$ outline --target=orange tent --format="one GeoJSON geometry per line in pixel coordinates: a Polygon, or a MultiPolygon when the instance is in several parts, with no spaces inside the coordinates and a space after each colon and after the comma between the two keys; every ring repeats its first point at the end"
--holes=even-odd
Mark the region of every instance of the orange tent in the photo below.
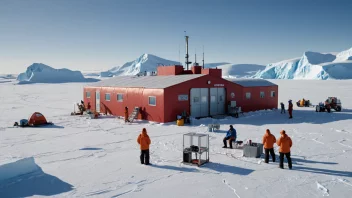
{"type": "Polygon", "coordinates": [[[36,126],[46,124],[48,123],[45,117],[41,113],[37,112],[36,112],[34,113],[33,113],[29,119],[28,124],[28,125],[32,126],[30,125],[36,126]]]}

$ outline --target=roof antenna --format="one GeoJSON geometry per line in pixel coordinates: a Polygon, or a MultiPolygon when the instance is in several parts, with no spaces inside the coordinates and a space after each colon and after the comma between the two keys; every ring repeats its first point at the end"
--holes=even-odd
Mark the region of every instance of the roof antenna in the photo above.
{"type": "Polygon", "coordinates": [[[193,62],[190,62],[188,58],[189,58],[188,49],[188,40],[189,36],[186,35],[186,31],[183,32],[185,32],[185,36],[186,48],[186,53],[185,57],[186,61],[185,62],[186,66],[186,70],[188,70],[188,65],[192,63],[193,62]]]}
{"type": "Polygon", "coordinates": [[[179,54],[179,64],[182,65],[180,59],[180,43],[179,45],[179,50],[178,48],[179,52],[178,50],[179,54]]]}
{"type": "Polygon", "coordinates": [[[202,59],[203,66],[203,70],[204,68],[204,44],[203,47],[203,61],[202,59]]]}
{"type": "Polygon", "coordinates": [[[194,66],[198,66],[200,64],[197,63],[196,56],[196,48],[195,50],[195,59],[194,66]]]}

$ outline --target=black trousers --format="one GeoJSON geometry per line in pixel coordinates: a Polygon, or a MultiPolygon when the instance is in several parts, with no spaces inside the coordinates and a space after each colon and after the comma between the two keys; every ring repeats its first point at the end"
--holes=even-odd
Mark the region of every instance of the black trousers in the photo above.
{"type": "Polygon", "coordinates": [[[149,155],[149,149],[145,150],[141,150],[141,153],[140,158],[141,164],[145,164],[148,165],[149,163],[150,156],[149,155]]]}
{"type": "Polygon", "coordinates": [[[265,151],[265,163],[269,163],[269,152],[272,157],[272,161],[275,162],[275,153],[273,148],[269,149],[264,149],[265,151]]]}
{"type": "Polygon", "coordinates": [[[227,147],[227,140],[231,140],[229,142],[230,148],[234,148],[232,146],[232,142],[236,140],[236,139],[231,137],[227,137],[226,139],[226,136],[223,140],[224,146],[227,147]]]}
{"type": "Polygon", "coordinates": [[[291,170],[292,166],[292,161],[290,156],[290,152],[286,153],[281,153],[280,151],[280,168],[284,168],[283,161],[284,163],[284,156],[286,156],[288,162],[288,166],[291,170]]]}
{"type": "Polygon", "coordinates": [[[281,108],[281,114],[284,113],[285,115],[285,109],[283,108],[281,108]]]}

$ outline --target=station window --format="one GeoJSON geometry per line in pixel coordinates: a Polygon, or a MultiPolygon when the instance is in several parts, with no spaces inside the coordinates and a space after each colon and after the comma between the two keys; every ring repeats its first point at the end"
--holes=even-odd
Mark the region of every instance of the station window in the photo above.
{"type": "Polygon", "coordinates": [[[246,92],[246,99],[250,99],[251,97],[251,93],[250,92],[246,92]]]}
{"type": "Polygon", "coordinates": [[[202,96],[201,98],[201,102],[204,103],[208,102],[207,101],[207,96],[202,96]]]}
{"type": "Polygon", "coordinates": [[[90,98],[90,92],[86,92],[86,98],[90,98]]]}
{"type": "Polygon", "coordinates": [[[110,101],[110,97],[111,99],[110,94],[111,93],[106,93],[105,96],[105,101],[110,101]]]}
{"type": "Polygon", "coordinates": [[[149,105],[152,106],[156,106],[156,97],[154,96],[149,96],[149,105]]]}
{"type": "Polygon", "coordinates": [[[271,91],[271,97],[275,97],[276,95],[275,91],[271,91]]]}
{"type": "Polygon", "coordinates": [[[260,98],[264,98],[265,97],[265,93],[264,92],[260,92],[260,98]]]}
{"type": "Polygon", "coordinates": [[[117,94],[117,101],[119,102],[123,102],[123,94],[117,94]]]}

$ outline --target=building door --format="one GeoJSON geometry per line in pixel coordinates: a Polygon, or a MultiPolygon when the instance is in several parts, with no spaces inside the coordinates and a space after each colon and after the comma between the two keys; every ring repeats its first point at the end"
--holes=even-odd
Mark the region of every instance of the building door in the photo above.
{"type": "Polygon", "coordinates": [[[95,110],[96,112],[100,112],[100,92],[98,91],[96,91],[96,99],[95,103],[96,101],[96,106],[95,110]]]}
{"type": "Polygon", "coordinates": [[[210,115],[220,115],[225,113],[225,89],[223,88],[210,88],[210,115]]]}
{"type": "Polygon", "coordinates": [[[208,115],[209,110],[208,107],[208,88],[193,88],[192,87],[190,96],[191,100],[190,103],[191,107],[190,109],[191,109],[190,115],[193,117],[207,117],[208,115]]]}
{"type": "Polygon", "coordinates": [[[218,90],[218,114],[222,114],[221,115],[225,114],[225,101],[226,99],[225,88],[217,88],[218,90]]]}

